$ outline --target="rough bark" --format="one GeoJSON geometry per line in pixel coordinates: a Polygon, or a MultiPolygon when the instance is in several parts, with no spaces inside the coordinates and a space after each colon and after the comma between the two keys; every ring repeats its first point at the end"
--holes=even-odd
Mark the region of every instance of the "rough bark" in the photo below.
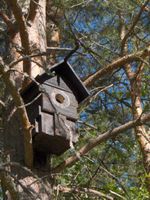
{"type": "MultiPolygon", "coordinates": [[[[142,62],[139,72],[135,73],[132,72],[130,66],[126,66],[126,68],[125,69],[130,82],[131,91],[132,109],[133,117],[134,119],[138,118],[142,115],[143,111],[141,99],[141,88],[142,82],[141,84],[142,69],[144,64],[142,62]]],[[[148,129],[146,132],[146,129],[144,125],[142,125],[140,126],[135,127],[135,133],[140,146],[141,151],[143,156],[143,162],[146,173],[146,180],[147,188],[150,194],[150,136],[148,133],[148,129]]]]}
{"type": "MultiPolygon", "coordinates": [[[[40,54],[40,52],[46,52],[46,31],[45,33],[46,25],[46,0],[39,1],[31,1],[29,11],[27,17],[22,11],[22,9],[16,0],[12,1],[6,0],[7,4],[12,12],[15,22],[12,26],[14,26],[9,33],[11,60],[16,64],[12,66],[14,67],[8,68],[10,61],[7,61],[7,65],[1,62],[1,66],[0,72],[6,85],[7,89],[6,93],[12,96],[9,98],[14,100],[10,102],[5,111],[4,128],[4,138],[5,150],[4,155],[9,158],[11,162],[13,161],[20,163],[20,167],[25,165],[32,169],[40,177],[47,176],[47,172],[41,172],[41,169],[37,170],[33,168],[32,136],[32,126],[29,122],[25,107],[23,105],[23,101],[21,97],[18,89],[22,87],[26,87],[31,78],[42,72],[46,65],[46,59],[45,55],[37,56],[30,58],[30,55],[35,54],[40,54]],[[17,60],[23,58],[20,62],[17,60]],[[26,79],[23,77],[29,77],[26,79]],[[36,3],[36,5],[32,3],[36,3]]],[[[9,167],[7,171],[7,167],[2,170],[1,181],[4,191],[4,198],[15,199],[50,199],[50,182],[49,178],[41,180],[36,176],[23,167],[19,168],[15,165],[9,167]],[[12,185],[7,183],[9,179],[14,185],[14,191],[12,191],[12,185]]]]}
{"type": "MultiPolygon", "coordinates": [[[[132,105],[131,105],[133,117],[133,119],[137,119],[138,118],[142,115],[143,111],[141,98],[142,80],[142,74],[145,63],[141,61],[136,71],[133,71],[132,69],[132,65],[130,64],[125,64],[124,68],[127,76],[130,83],[130,89],[131,99],[132,105]]],[[[146,182],[147,188],[150,194],[150,136],[146,130],[145,126],[143,125],[139,125],[141,126],[137,126],[133,129],[135,130],[135,134],[139,143],[140,147],[143,157],[143,162],[146,173],[147,173],[146,178],[146,182]]],[[[122,43],[122,50],[121,54],[125,56],[128,52],[127,42],[126,42],[130,34],[128,34],[132,31],[128,31],[126,34],[126,30],[124,25],[121,21],[121,29],[120,36],[122,43]]],[[[140,11],[136,18],[135,19],[131,30],[133,29],[140,16],[143,9],[147,4],[146,4],[142,6],[140,11]]],[[[146,55],[143,55],[143,59],[145,59],[146,55]]]]}
{"type": "MultiPolygon", "coordinates": [[[[8,151],[12,151],[13,145],[14,145],[18,144],[13,140],[16,139],[19,135],[20,139],[19,141],[22,145],[22,141],[24,139],[24,151],[25,163],[29,166],[27,167],[32,167],[33,160],[32,151],[32,139],[31,135],[32,127],[28,119],[28,118],[24,105],[23,101],[19,93],[16,89],[14,83],[13,85],[13,81],[9,79],[9,74],[7,68],[3,63],[4,62],[0,61],[0,73],[2,76],[3,80],[7,87],[8,92],[10,93],[13,98],[16,108],[13,109],[15,109],[12,114],[13,115],[18,118],[13,118],[13,122],[11,116],[5,121],[5,127],[8,127],[5,130],[4,139],[5,137],[5,147],[8,151]],[[12,128],[15,121],[18,119],[21,123],[20,125],[22,124],[22,132],[25,134],[21,134],[21,133],[15,137],[15,129],[16,127],[12,128]],[[10,140],[10,136],[12,132],[12,140],[10,140]],[[8,125],[9,120],[10,122],[12,121],[13,123],[8,125]],[[11,143],[11,147],[10,147],[9,144],[10,141],[11,143]],[[8,148],[12,148],[12,149],[10,149],[8,148]],[[9,138],[8,136],[9,133],[9,138]]],[[[15,153],[13,152],[9,154],[13,155],[14,154],[16,159],[17,159],[17,157],[15,153]]],[[[23,150],[21,146],[19,145],[21,149],[14,149],[13,151],[16,150],[23,150]]],[[[18,158],[20,161],[21,161],[21,158],[18,158]]],[[[21,156],[24,156],[20,154],[18,154],[21,156]]],[[[20,129],[19,128],[19,127],[16,128],[20,129]]]]}
{"type": "MultiPolygon", "coordinates": [[[[30,56],[33,52],[33,47],[34,45],[34,50],[39,52],[42,51],[46,51],[46,40],[45,31],[46,17],[45,13],[46,5],[46,1],[42,1],[38,6],[39,8],[33,20],[33,17],[31,22],[30,20],[30,27],[28,24],[22,12],[22,10],[17,1],[6,1],[8,5],[12,11],[17,25],[17,31],[10,33],[10,43],[13,47],[11,49],[11,55],[13,60],[17,60],[19,57],[30,56]],[[17,49],[21,47],[21,50],[17,49]]],[[[18,152],[23,152],[21,153],[15,154],[15,158],[19,161],[23,160],[22,158],[24,154],[26,165],[28,161],[31,157],[31,161],[28,167],[32,167],[32,142],[31,129],[29,135],[26,127],[24,130],[24,140],[22,136],[22,132],[19,127],[25,127],[20,120],[20,118],[17,113],[19,112],[15,112],[9,115],[13,115],[6,118],[9,119],[10,124],[8,126],[8,120],[5,120],[6,124],[5,139],[5,144],[12,148],[14,143],[14,148],[18,152]],[[18,127],[14,126],[14,121],[18,119],[18,127]],[[12,135],[11,140],[9,145],[8,138],[12,135]],[[22,143],[24,143],[24,148],[22,148],[22,143]],[[13,134],[10,134],[10,130],[11,132],[13,134]],[[15,141],[19,141],[20,142],[15,142],[15,141]],[[26,152],[31,151],[28,153],[26,152]],[[9,128],[12,127],[12,129],[9,128]]],[[[33,61],[28,58],[23,60],[23,62],[18,62],[14,67],[15,69],[13,73],[12,77],[12,81],[16,80],[15,81],[16,92],[19,98],[19,92],[16,90],[21,87],[22,80],[23,76],[27,73],[29,77],[33,76],[34,77],[42,71],[44,67],[46,59],[41,56],[37,58],[33,58],[33,61]],[[40,69],[39,64],[41,67],[40,69]]],[[[9,89],[11,95],[12,95],[16,106],[23,106],[23,101],[16,105],[16,97],[12,94],[15,89],[9,89]]],[[[29,123],[28,117],[26,114],[25,121],[29,123]]],[[[25,87],[27,83],[26,78],[23,87],[25,87]]],[[[9,111],[13,112],[13,104],[9,111]]],[[[26,113],[24,108],[24,113],[21,114],[22,116],[26,113]]],[[[31,8],[33,9],[29,14],[37,8],[31,8]]],[[[6,86],[9,87],[6,82],[6,86]]],[[[9,79],[9,75],[7,78],[9,79]]],[[[18,109],[20,111],[22,109],[18,109]]]]}

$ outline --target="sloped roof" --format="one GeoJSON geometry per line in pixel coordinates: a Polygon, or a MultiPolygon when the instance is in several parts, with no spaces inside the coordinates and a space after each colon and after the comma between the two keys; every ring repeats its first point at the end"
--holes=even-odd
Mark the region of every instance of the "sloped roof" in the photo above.
{"type": "Polygon", "coordinates": [[[35,78],[36,80],[37,81],[42,84],[43,83],[47,80],[51,78],[52,77],[52,73],[55,72],[55,74],[60,76],[69,87],[74,94],[78,102],[79,103],[83,101],[83,100],[89,96],[89,92],[88,91],[79,78],[74,70],[68,62],[66,62],[62,61],[62,62],[56,64],[49,69],[49,73],[43,73],[35,78]]]}

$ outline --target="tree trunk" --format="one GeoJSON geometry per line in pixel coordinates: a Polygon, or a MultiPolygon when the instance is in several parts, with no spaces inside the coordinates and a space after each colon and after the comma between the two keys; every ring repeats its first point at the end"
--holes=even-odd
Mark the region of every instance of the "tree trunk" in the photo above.
{"type": "MultiPolygon", "coordinates": [[[[46,200],[51,199],[50,196],[51,181],[49,172],[43,171],[46,169],[37,169],[33,166],[33,162],[32,135],[32,126],[28,120],[28,116],[26,118],[28,125],[27,131],[23,131],[23,126],[18,106],[13,102],[18,102],[13,100],[9,102],[9,104],[4,112],[4,156],[5,158],[3,162],[6,163],[5,170],[0,174],[1,178],[1,182],[4,193],[4,199],[16,200],[17,199],[39,199],[46,200]],[[32,171],[22,166],[26,166],[31,167],[32,171]],[[41,179],[37,177],[43,177],[43,176],[47,178],[41,179]]],[[[13,13],[16,20],[17,28],[10,32],[9,31],[10,41],[10,45],[11,61],[15,61],[19,60],[22,56],[29,56],[34,54],[38,54],[40,55],[32,59],[24,59],[20,62],[16,62],[12,67],[12,71],[10,75],[11,82],[13,89],[16,88],[16,92],[19,96],[18,89],[26,87],[28,83],[45,69],[46,69],[47,65],[46,57],[41,55],[39,54],[46,51],[47,46],[46,31],[46,0],[38,1],[40,0],[30,1],[28,16],[23,16],[21,8],[16,0],[12,1],[6,0],[8,6],[13,13]]],[[[7,99],[11,92],[9,86],[7,90],[7,99]]]]}
{"type": "MultiPolygon", "coordinates": [[[[145,63],[144,63],[141,61],[135,73],[132,71],[132,67],[130,64],[126,64],[124,68],[127,76],[130,83],[130,92],[131,96],[132,108],[133,119],[135,119],[140,118],[143,112],[141,98],[142,80],[142,74],[145,63]]],[[[143,163],[146,173],[146,182],[147,188],[150,194],[150,137],[144,125],[139,125],[141,126],[136,126],[134,130],[135,130],[135,134],[140,146],[141,151],[143,156],[143,163]]],[[[121,40],[122,42],[126,35],[126,33],[125,27],[122,21],[121,24],[121,31],[120,33],[121,40]]],[[[126,42],[122,48],[122,55],[126,55],[128,53],[128,49],[127,44],[126,42]]]]}
{"type": "MultiPolygon", "coordinates": [[[[141,75],[144,64],[142,63],[139,67],[137,73],[132,73],[130,68],[129,67],[128,65],[126,68],[126,72],[130,82],[131,90],[132,107],[132,111],[134,119],[140,118],[143,112],[141,98],[141,75]]],[[[140,146],[141,151],[143,156],[143,162],[146,173],[146,182],[147,188],[150,194],[150,137],[144,125],[140,125],[142,126],[136,126],[135,129],[135,133],[140,146]]]]}

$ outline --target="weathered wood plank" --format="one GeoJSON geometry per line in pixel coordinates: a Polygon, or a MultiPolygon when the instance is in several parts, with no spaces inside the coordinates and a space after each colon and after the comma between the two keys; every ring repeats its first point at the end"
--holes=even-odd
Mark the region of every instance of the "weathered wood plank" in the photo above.
{"type": "Polygon", "coordinates": [[[43,111],[52,113],[56,112],[62,114],[75,120],[76,119],[78,118],[77,109],[77,102],[73,94],[60,90],[56,88],[48,87],[48,89],[46,85],[45,89],[46,91],[42,96],[42,109],[43,111]],[[57,97],[56,95],[58,94],[64,97],[64,102],[59,102],[59,99],[55,98],[57,97]]]}
{"type": "Polygon", "coordinates": [[[40,133],[51,135],[53,136],[54,134],[54,116],[50,114],[42,112],[41,113],[39,123],[39,129],[40,133]]]}
{"type": "Polygon", "coordinates": [[[45,84],[52,85],[55,87],[61,88],[61,89],[72,93],[71,89],[69,87],[63,80],[60,76],[54,76],[56,77],[52,77],[52,78],[45,81],[45,84]]]}

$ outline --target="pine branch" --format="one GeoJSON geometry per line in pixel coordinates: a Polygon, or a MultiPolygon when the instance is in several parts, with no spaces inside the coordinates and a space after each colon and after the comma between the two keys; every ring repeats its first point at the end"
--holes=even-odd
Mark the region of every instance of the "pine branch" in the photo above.
{"type": "Polygon", "coordinates": [[[1,11],[0,12],[0,16],[3,20],[7,26],[9,31],[12,32],[16,31],[15,30],[14,24],[13,24],[7,15],[1,11]]]}
{"type": "Polygon", "coordinates": [[[134,29],[140,18],[142,14],[145,10],[146,7],[149,2],[149,0],[147,0],[141,7],[140,11],[139,12],[134,18],[132,24],[129,29],[125,36],[124,37],[122,41],[122,46],[121,48],[122,50],[127,40],[133,32],[134,29]]]}
{"type": "Polygon", "coordinates": [[[114,198],[101,192],[94,189],[89,188],[85,188],[73,187],[71,188],[59,185],[60,186],[55,186],[54,189],[55,190],[65,193],[86,193],[91,194],[95,196],[97,196],[101,198],[104,198],[108,200],[113,200],[114,198]]]}
{"type": "Polygon", "coordinates": [[[127,130],[133,128],[142,124],[148,121],[150,121],[150,113],[148,113],[135,120],[130,121],[120,126],[106,132],[102,134],[98,134],[99,136],[93,139],[92,139],[78,151],[77,150],[76,155],[74,155],[68,158],[61,163],[59,165],[52,169],[51,173],[58,173],[62,171],[67,167],[71,167],[73,165],[78,161],[79,161],[82,156],[83,156],[95,147],[103,142],[107,141],[107,140],[117,136],[118,134],[122,133],[127,130]]]}
{"type": "Polygon", "coordinates": [[[96,80],[101,78],[102,77],[107,76],[107,74],[111,74],[113,71],[118,69],[126,64],[130,63],[134,61],[141,61],[141,58],[146,58],[144,57],[150,56],[150,47],[148,47],[148,48],[141,51],[139,51],[135,53],[129,54],[117,59],[117,60],[114,61],[110,64],[109,64],[105,67],[99,70],[93,74],[88,77],[84,82],[85,85],[89,87],[93,85],[93,84],[96,80]]]}

